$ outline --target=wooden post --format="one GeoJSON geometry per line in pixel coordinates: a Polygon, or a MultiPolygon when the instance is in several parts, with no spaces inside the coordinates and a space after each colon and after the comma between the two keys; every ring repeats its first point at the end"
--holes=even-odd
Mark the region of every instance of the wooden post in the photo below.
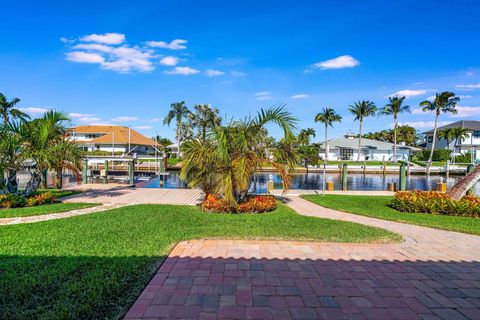
{"type": "Polygon", "coordinates": [[[396,190],[396,184],[392,182],[391,182],[387,184],[387,190],[391,192],[395,192],[396,190]]]}
{"type": "Polygon", "coordinates": [[[104,184],[108,184],[108,178],[109,164],[108,160],[105,160],[104,173],[104,180],[103,178],[104,184]]]}
{"type": "Polygon", "coordinates": [[[347,191],[347,187],[348,169],[348,164],[346,163],[345,162],[342,166],[342,178],[341,182],[342,188],[343,191],[347,191]]]}
{"type": "Polygon", "coordinates": [[[401,191],[405,191],[406,189],[406,179],[407,175],[406,174],[406,167],[405,163],[402,163],[401,167],[400,165],[399,180],[399,190],[401,191]]]}
{"type": "Polygon", "coordinates": [[[128,163],[129,185],[134,185],[134,160],[133,160],[128,163]]]}

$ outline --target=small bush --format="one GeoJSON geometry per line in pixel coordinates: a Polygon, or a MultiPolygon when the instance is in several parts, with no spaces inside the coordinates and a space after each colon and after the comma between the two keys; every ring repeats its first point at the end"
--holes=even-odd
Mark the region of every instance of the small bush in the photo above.
{"type": "MultiPolygon", "coordinates": [[[[450,159],[451,157],[451,152],[453,151],[446,149],[437,149],[433,151],[432,161],[446,161],[450,159]]],[[[416,160],[423,161],[428,161],[429,156],[430,154],[430,150],[428,149],[429,150],[424,150],[420,152],[415,154],[415,156],[416,160]]]]}
{"type": "Polygon", "coordinates": [[[459,155],[455,156],[455,162],[458,163],[471,163],[471,153],[469,150],[469,152],[459,155]]]}
{"type": "Polygon", "coordinates": [[[20,195],[16,194],[11,193],[13,194],[4,194],[0,195],[0,208],[10,208],[23,207],[27,204],[25,197],[24,197],[20,195]]]}
{"type": "Polygon", "coordinates": [[[26,201],[26,205],[30,207],[31,206],[35,206],[54,203],[56,199],[54,194],[50,192],[43,192],[45,193],[40,193],[31,197],[29,197],[26,201]]]}
{"type": "Polygon", "coordinates": [[[259,213],[273,211],[276,207],[276,199],[272,196],[253,196],[249,197],[245,200],[238,204],[237,208],[230,208],[227,204],[223,199],[213,195],[209,195],[206,199],[201,205],[202,210],[210,212],[225,213],[259,213]]]}
{"type": "Polygon", "coordinates": [[[391,207],[399,211],[404,212],[429,213],[431,214],[472,217],[479,218],[480,216],[480,199],[474,196],[466,196],[459,200],[455,200],[447,194],[431,191],[409,191],[405,192],[398,192],[390,204],[391,207]]]}

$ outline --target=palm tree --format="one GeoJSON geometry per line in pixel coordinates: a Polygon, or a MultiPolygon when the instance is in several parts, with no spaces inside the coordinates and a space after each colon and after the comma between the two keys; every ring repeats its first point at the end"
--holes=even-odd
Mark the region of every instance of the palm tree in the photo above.
{"type": "Polygon", "coordinates": [[[17,119],[24,121],[30,118],[29,117],[26,113],[25,113],[15,108],[15,105],[20,102],[20,98],[13,98],[12,100],[8,101],[6,97],[3,93],[0,93],[0,113],[3,119],[4,126],[5,125],[9,122],[10,118],[17,119]]]}
{"type": "Polygon", "coordinates": [[[467,193],[469,189],[471,189],[480,178],[480,165],[477,165],[475,169],[462,178],[452,187],[448,190],[448,194],[453,198],[457,200],[459,200],[467,193]]]}
{"type": "Polygon", "coordinates": [[[189,118],[193,126],[193,127],[197,128],[198,134],[198,138],[205,140],[207,131],[221,124],[221,119],[218,114],[219,114],[219,110],[217,108],[213,108],[208,104],[198,104],[194,106],[194,111],[189,114],[189,118]]]}
{"type": "Polygon", "coordinates": [[[174,118],[176,121],[176,136],[178,147],[177,157],[180,158],[180,149],[182,137],[180,131],[182,126],[182,122],[183,118],[187,117],[190,113],[184,101],[180,101],[182,102],[172,103],[170,110],[167,115],[164,119],[163,123],[169,126],[174,118]]]}
{"type": "Polygon", "coordinates": [[[469,137],[468,132],[470,131],[466,128],[458,127],[456,128],[454,128],[452,133],[453,139],[455,142],[453,148],[453,159],[455,163],[455,149],[460,140],[461,140],[465,139],[469,137]]]}
{"type": "Polygon", "coordinates": [[[385,106],[379,113],[379,115],[392,115],[394,120],[394,129],[393,127],[394,138],[393,145],[394,143],[393,152],[393,159],[394,163],[397,159],[396,157],[397,141],[397,119],[399,114],[405,112],[410,112],[410,106],[406,105],[403,105],[403,103],[406,98],[405,96],[400,97],[396,95],[397,96],[389,97],[389,102],[385,106]]]}
{"type": "Polygon", "coordinates": [[[16,175],[17,171],[26,159],[25,151],[25,139],[26,135],[25,128],[25,122],[12,122],[10,121],[6,124],[0,124],[0,181],[0,193],[18,193],[18,187],[16,175]],[[7,178],[5,182],[4,171],[7,171],[7,178]]]}
{"type": "Polygon", "coordinates": [[[447,128],[440,130],[438,133],[438,138],[442,138],[446,141],[447,145],[447,149],[450,150],[450,146],[451,142],[455,139],[454,134],[455,128],[447,128]]]}
{"type": "Polygon", "coordinates": [[[236,209],[238,202],[245,198],[248,194],[251,179],[255,171],[267,164],[272,165],[282,176],[284,191],[290,186],[290,178],[288,174],[288,168],[293,168],[298,162],[298,157],[292,142],[294,137],[292,130],[295,129],[296,119],[281,106],[260,110],[256,117],[239,120],[231,120],[227,126],[217,126],[211,129],[205,140],[195,139],[190,139],[184,142],[183,153],[184,153],[183,166],[180,173],[181,178],[188,181],[191,187],[199,187],[207,194],[221,195],[232,211],[236,209]],[[276,124],[283,129],[284,135],[283,141],[269,146],[268,153],[266,149],[264,129],[270,123],[276,124]]]}
{"type": "Polygon", "coordinates": [[[297,139],[299,144],[304,146],[310,144],[310,137],[315,137],[315,132],[313,128],[306,128],[308,129],[304,129],[300,130],[299,135],[298,133],[297,139]]]}
{"type": "Polygon", "coordinates": [[[66,169],[72,171],[75,175],[78,183],[81,178],[81,172],[80,172],[82,156],[82,151],[76,144],[73,140],[66,139],[64,138],[58,142],[49,146],[48,150],[49,156],[47,159],[48,168],[56,172],[56,185],[57,189],[62,189],[63,185],[63,171],[66,169]]]}
{"type": "Polygon", "coordinates": [[[373,102],[366,100],[361,100],[363,101],[358,101],[353,104],[349,106],[349,110],[355,117],[355,121],[359,120],[359,135],[358,154],[357,161],[360,161],[361,146],[362,136],[362,127],[364,118],[375,115],[377,111],[377,106],[373,102]]]}
{"type": "Polygon", "coordinates": [[[328,155],[329,151],[328,146],[328,126],[333,127],[333,122],[341,122],[342,118],[339,114],[337,114],[333,108],[323,108],[322,112],[317,114],[314,120],[315,122],[319,122],[323,123],[325,127],[324,136],[324,143],[323,147],[325,151],[325,155],[323,167],[323,181],[322,194],[325,195],[326,181],[326,164],[328,160],[328,155]]]}
{"type": "Polygon", "coordinates": [[[328,161],[327,143],[328,137],[328,126],[333,127],[333,123],[336,122],[341,122],[342,118],[339,114],[337,114],[333,108],[323,108],[322,112],[317,114],[314,120],[316,122],[320,122],[324,124],[324,140],[325,158],[324,160],[328,161]]]}
{"type": "Polygon", "coordinates": [[[436,93],[435,98],[433,101],[426,100],[420,103],[423,112],[433,111],[435,114],[435,122],[433,132],[433,139],[430,154],[427,165],[427,169],[429,172],[432,162],[433,154],[437,137],[438,121],[439,117],[441,113],[447,113],[456,114],[457,110],[455,109],[456,105],[460,99],[454,95],[456,93],[445,91],[440,93],[436,93]]]}

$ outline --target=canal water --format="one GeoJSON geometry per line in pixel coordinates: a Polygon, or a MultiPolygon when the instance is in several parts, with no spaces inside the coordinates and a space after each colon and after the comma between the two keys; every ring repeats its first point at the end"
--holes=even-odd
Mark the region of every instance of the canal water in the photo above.
{"type": "MultiPolygon", "coordinates": [[[[387,184],[391,182],[398,184],[399,177],[395,174],[389,174],[385,175],[379,174],[348,174],[348,190],[367,190],[371,191],[378,190],[387,190],[387,184]]],[[[303,174],[292,174],[292,184],[291,189],[322,190],[323,177],[322,173],[313,173],[303,174]]],[[[445,181],[445,176],[433,175],[428,176],[420,175],[412,175],[407,178],[407,190],[434,190],[436,186],[441,180],[445,181]]],[[[265,193],[267,190],[267,182],[270,176],[273,178],[275,189],[282,189],[282,179],[278,174],[258,173],[253,176],[250,192],[265,193]]],[[[163,188],[187,188],[187,184],[178,177],[178,171],[173,171],[165,178],[163,188]]],[[[149,180],[137,183],[136,187],[143,188],[160,188],[160,181],[157,176],[149,180]]],[[[336,190],[341,190],[341,175],[336,173],[327,173],[326,182],[332,181],[336,190]]],[[[457,181],[459,177],[451,177],[446,180],[448,186],[452,185],[457,181]]],[[[474,188],[475,194],[480,195],[480,183],[477,183],[474,188]]]]}

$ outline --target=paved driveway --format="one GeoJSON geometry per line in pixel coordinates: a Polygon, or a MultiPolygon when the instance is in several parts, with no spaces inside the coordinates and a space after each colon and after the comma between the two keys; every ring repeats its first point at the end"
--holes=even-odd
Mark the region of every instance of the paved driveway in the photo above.
{"type": "Polygon", "coordinates": [[[197,240],[178,244],[127,314],[125,319],[154,318],[209,319],[480,319],[480,237],[357,216],[323,208],[297,197],[290,197],[289,205],[301,214],[331,218],[378,226],[403,234],[407,240],[400,244],[337,244],[312,242],[197,240]]]}

